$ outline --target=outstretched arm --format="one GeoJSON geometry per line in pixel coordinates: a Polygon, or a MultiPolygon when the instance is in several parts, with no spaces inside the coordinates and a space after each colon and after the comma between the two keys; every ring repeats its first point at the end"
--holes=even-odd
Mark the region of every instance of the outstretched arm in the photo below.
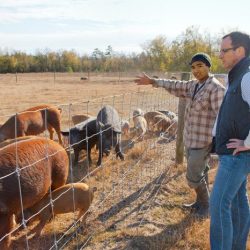
{"type": "Polygon", "coordinates": [[[135,82],[139,85],[149,85],[154,83],[154,82],[153,78],[149,77],[146,73],[143,73],[142,76],[137,76],[137,79],[136,77],[135,82]]]}
{"type": "Polygon", "coordinates": [[[178,97],[182,97],[186,98],[186,97],[190,98],[190,89],[193,89],[196,82],[194,81],[183,81],[167,79],[158,79],[149,77],[147,74],[143,73],[142,76],[137,76],[137,78],[133,81],[135,82],[139,85],[151,85],[154,87],[161,87],[167,90],[169,93],[174,95],[178,97]]]}

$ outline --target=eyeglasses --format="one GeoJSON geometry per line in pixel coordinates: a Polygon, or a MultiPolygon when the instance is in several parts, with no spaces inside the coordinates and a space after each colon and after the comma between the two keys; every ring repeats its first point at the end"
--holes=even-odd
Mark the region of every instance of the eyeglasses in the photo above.
{"type": "Polygon", "coordinates": [[[239,47],[232,47],[230,48],[225,48],[220,50],[219,52],[222,53],[226,53],[231,50],[235,50],[239,47]]]}

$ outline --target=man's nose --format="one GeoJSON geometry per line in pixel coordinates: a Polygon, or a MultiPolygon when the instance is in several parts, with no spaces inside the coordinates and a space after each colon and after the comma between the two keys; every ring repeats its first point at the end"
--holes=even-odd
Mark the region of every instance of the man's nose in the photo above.
{"type": "Polygon", "coordinates": [[[196,68],[197,69],[193,69],[193,74],[195,74],[200,70],[196,68]]]}
{"type": "Polygon", "coordinates": [[[221,51],[220,53],[219,51],[219,58],[222,59],[224,55],[225,54],[221,51]]]}

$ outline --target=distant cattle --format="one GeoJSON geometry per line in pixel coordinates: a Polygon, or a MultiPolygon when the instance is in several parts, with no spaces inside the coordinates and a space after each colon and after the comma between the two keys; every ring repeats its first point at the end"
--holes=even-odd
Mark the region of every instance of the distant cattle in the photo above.
{"type": "Polygon", "coordinates": [[[61,109],[48,105],[42,105],[30,108],[21,112],[16,115],[10,117],[0,128],[0,142],[1,142],[7,139],[12,139],[18,137],[30,135],[37,135],[43,132],[48,129],[50,135],[50,139],[54,139],[53,138],[54,129],[57,132],[59,143],[62,144],[61,135],[61,127],[60,123],[61,115],[61,109]]]}
{"type": "Polygon", "coordinates": [[[88,77],[84,76],[85,77],[81,77],[80,80],[88,80],[88,77]]]}
{"type": "Polygon", "coordinates": [[[33,139],[20,141],[6,146],[0,149],[0,231],[0,239],[5,236],[5,237],[0,243],[0,249],[5,249],[9,247],[11,240],[9,233],[13,230],[14,223],[14,215],[19,215],[22,209],[29,208],[42,199],[45,194],[49,191],[50,187],[53,190],[65,184],[68,176],[69,163],[67,154],[63,147],[57,143],[49,139],[37,137],[33,139]]]}

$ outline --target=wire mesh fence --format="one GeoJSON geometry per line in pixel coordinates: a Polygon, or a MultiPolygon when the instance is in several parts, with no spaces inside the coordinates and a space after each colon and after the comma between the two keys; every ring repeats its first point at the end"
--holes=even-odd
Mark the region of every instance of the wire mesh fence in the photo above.
{"type": "MultiPolygon", "coordinates": [[[[12,192],[16,204],[11,203],[7,198],[1,199],[0,206],[0,217],[8,218],[7,222],[1,218],[8,227],[1,227],[0,242],[4,242],[11,235],[13,247],[17,249],[93,249],[94,242],[98,239],[98,235],[106,230],[123,230],[127,228],[137,234],[140,227],[147,220],[142,214],[153,205],[162,183],[167,178],[167,174],[171,169],[169,146],[173,138],[163,137],[169,131],[159,131],[154,123],[152,131],[148,130],[143,138],[134,126],[133,115],[134,110],[140,108],[144,114],[151,111],[171,111],[177,114],[177,105],[178,99],[169,95],[163,89],[149,90],[107,96],[74,103],[60,105],[62,127],[70,133],[73,127],[72,116],[79,114],[87,114],[95,118],[104,105],[109,105],[119,112],[119,121],[127,120],[130,126],[130,134],[121,134],[121,151],[126,156],[124,161],[117,159],[116,154],[112,152],[108,157],[105,156],[100,167],[96,167],[98,151],[103,149],[98,147],[92,149],[92,165],[88,160],[85,153],[90,148],[89,141],[93,136],[99,136],[106,131],[98,131],[90,136],[86,135],[82,140],[74,143],[68,143],[52,152],[50,149],[49,136],[46,130],[50,125],[46,122],[44,129],[43,157],[26,155],[22,156],[20,149],[24,145],[32,148],[32,152],[37,150],[36,144],[31,142],[35,138],[26,138],[26,143],[15,138],[11,145],[6,145],[0,149],[0,160],[4,159],[7,150],[13,151],[15,165],[12,161],[13,168],[6,175],[4,170],[0,175],[0,183],[2,198],[7,194],[5,184],[12,181],[17,182],[17,189],[12,192]],[[72,184],[55,197],[52,179],[45,193],[34,196],[34,202],[30,202],[31,195],[25,196],[25,181],[33,176],[25,175],[29,168],[37,171],[38,164],[49,167],[54,158],[61,157],[59,152],[67,150],[69,162],[67,183],[72,184]],[[73,183],[87,183],[89,187],[97,189],[90,207],[78,219],[77,191],[73,183]],[[40,235],[32,232],[35,226],[31,219],[39,218],[40,222],[45,213],[50,214],[40,235]],[[79,162],[74,163],[74,146],[85,141],[86,148],[81,153],[79,162]],[[41,202],[41,196],[47,197],[47,203],[28,218],[27,211],[35,204],[41,202]],[[57,216],[56,212],[59,201],[72,212],[57,216]],[[13,207],[12,212],[6,208],[9,204],[13,207]],[[16,220],[16,226],[11,225],[12,220],[16,220]],[[81,221],[87,216],[86,225],[81,221]]],[[[17,126],[19,114],[15,114],[14,119],[17,126]]],[[[5,167],[5,161],[1,161],[1,169],[5,167]]],[[[45,113],[45,122],[47,115],[48,107],[45,113]]],[[[4,114],[3,120],[9,118],[4,114]]],[[[39,186],[39,178],[35,182],[39,186]]],[[[107,130],[112,129],[108,126],[107,130]]]]}

